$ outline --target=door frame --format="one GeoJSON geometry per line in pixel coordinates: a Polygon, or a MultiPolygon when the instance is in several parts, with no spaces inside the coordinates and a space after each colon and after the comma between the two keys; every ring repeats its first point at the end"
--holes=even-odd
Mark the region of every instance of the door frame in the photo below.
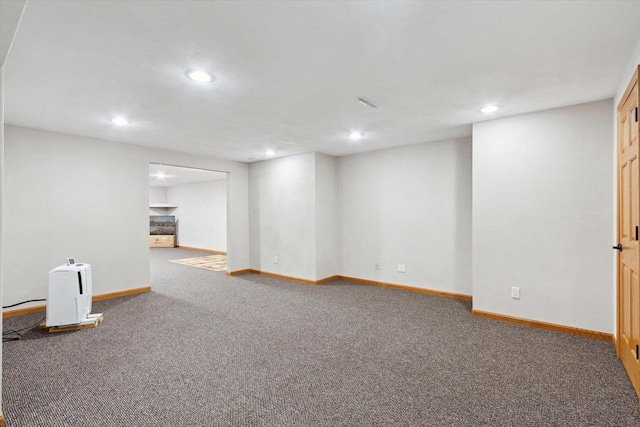
{"type": "MultiPolygon", "coordinates": [[[[635,69],[628,85],[616,108],[616,125],[615,129],[616,141],[615,168],[617,201],[616,199],[616,236],[618,245],[622,242],[622,233],[621,212],[622,191],[620,169],[620,163],[622,132],[622,128],[620,125],[620,114],[633,90],[636,90],[636,126],[638,126],[638,139],[637,143],[640,143],[640,123],[637,116],[640,102],[640,83],[639,79],[640,73],[640,64],[635,69]]],[[[616,257],[616,330],[614,341],[617,357],[624,361],[623,357],[627,357],[622,353],[629,350],[622,348],[623,342],[622,338],[623,328],[622,322],[623,308],[623,281],[621,267],[622,252],[617,252],[616,257]]],[[[638,408],[640,411],[640,389],[633,380],[634,388],[639,398],[639,403],[638,408]]],[[[628,375],[632,375],[627,370],[625,364],[625,369],[628,375]]],[[[635,219],[640,223],[640,218],[635,219]]],[[[636,177],[639,182],[640,177],[636,177]]],[[[640,181],[638,187],[640,190],[640,181]]],[[[639,211],[636,215],[640,215],[639,211]]],[[[637,252],[636,256],[640,256],[637,252]]]]}

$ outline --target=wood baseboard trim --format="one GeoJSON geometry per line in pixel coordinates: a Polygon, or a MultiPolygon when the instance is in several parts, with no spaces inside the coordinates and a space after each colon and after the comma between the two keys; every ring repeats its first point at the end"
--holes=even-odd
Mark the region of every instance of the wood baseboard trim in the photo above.
{"type": "Polygon", "coordinates": [[[320,285],[331,282],[341,280],[353,283],[391,288],[419,293],[456,299],[466,301],[472,301],[472,296],[463,294],[459,294],[416,287],[382,282],[337,275],[332,276],[322,279],[316,281],[271,273],[253,269],[246,269],[230,272],[226,275],[235,276],[246,274],[257,274],[300,283],[314,285],[320,285]]]}
{"type": "Polygon", "coordinates": [[[225,255],[228,253],[224,251],[213,250],[201,248],[187,246],[179,245],[177,247],[181,249],[184,249],[196,251],[209,253],[216,254],[225,255]]]}
{"type": "Polygon", "coordinates": [[[46,311],[46,305],[36,305],[38,306],[27,307],[27,308],[11,310],[3,312],[3,319],[11,318],[34,313],[46,311]]]}
{"type": "Polygon", "coordinates": [[[515,317],[472,309],[472,315],[483,318],[518,324],[520,325],[542,329],[573,335],[589,338],[613,342],[615,342],[612,334],[562,325],[533,320],[515,317]]]}
{"type": "Polygon", "coordinates": [[[289,276],[252,269],[245,269],[229,272],[227,272],[227,275],[232,276],[237,276],[247,274],[256,274],[280,279],[300,283],[312,285],[319,285],[330,282],[334,281],[339,280],[341,276],[332,276],[316,281],[289,276]]]}
{"type": "Polygon", "coordinates": [[[335,281],[341,280],[342,278],[342,276],[335,275],[316,281],[315,284],[319,285],[335,281]]]}
{"type": "MultiPolygon", "coordinates": [[[[142,287],[110,293],[95,295],[91,298],[93,302],[133,295],[149,292],[151,291],[151,285],[146,287],[142,287]]],[[[46,311],[46,305],[38,305],[21,309],[6,311],[2,314],[3,319],[15,317],[34,313],[46,311]]]]}
{"type": "Polygon", "coordinates": [[[4,417],[3,413],[0,413],[0,427],[4,427],[5,423],[4,421],[4,417]]]}
{"type": "Polygon", "coordinates": [[[383,287],[391,288],[425,294],[472,302],[472,296],[463,294],[452,293],[448,292],[429,289],[415,287],[413,286],[404,285],[382,282],[344,276],[338,276],[340,280],[342,280],[353,283],[383,287]]]}
{"type": "Polygon", "coordinates": [[[247,274],[259,274],[261,273],[257,270],[249,269],[242,269],[244,270],[227,271],[226,274],[230,276],[237,276],[247,274]]]}
{"type": "Polygon", "coordinates": [[[96,295],[93,296],[92,299],[93,302],[99,301],[116,298],[127,296],[135,295],[149,292],[152,290],[150,286],[137,288],[121,291],[111,293],[96,295]]]}
{"type": "Polygon", "coordinates": [[[289,276],[282,275],[274,273],[260,271],[256,274],[259,274],[264,276],[276,278],[284,280],[291,281],[304,284],[314,285],[318,284],[316,281],[289,276]]]}

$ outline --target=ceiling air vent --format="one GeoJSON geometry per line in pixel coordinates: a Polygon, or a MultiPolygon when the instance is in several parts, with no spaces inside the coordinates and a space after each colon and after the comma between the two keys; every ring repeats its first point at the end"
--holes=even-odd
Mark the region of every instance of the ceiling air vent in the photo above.
{"type": "Polygon", "coordinates": [[[358,101],[364,105],[365,105],[372,108],[378,108],[378,106],[372,101],[364,97],[360,97],[359,99],[358,97],[358,101]]]}

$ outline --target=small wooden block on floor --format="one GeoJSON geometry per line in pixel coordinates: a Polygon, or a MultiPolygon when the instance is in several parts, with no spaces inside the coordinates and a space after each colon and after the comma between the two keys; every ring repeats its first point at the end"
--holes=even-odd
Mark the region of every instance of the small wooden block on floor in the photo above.
{"type": "MultiPolygon", "coordinates": [[[[90,328],[95,328],[98,324],[103,322],[104,318],[101,314],[100,316],[90,320],[91,321],[86,321],[80,324],[74,325],[57,326],[49,327],[49,333],[62,332],[71,331],[90,328]]],[[[42,329],[48,328],[45,321],[38,326],[42,329]]]]}

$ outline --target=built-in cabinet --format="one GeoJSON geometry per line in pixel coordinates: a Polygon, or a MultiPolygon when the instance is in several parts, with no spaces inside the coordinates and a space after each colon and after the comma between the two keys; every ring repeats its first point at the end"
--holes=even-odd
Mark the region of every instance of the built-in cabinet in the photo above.
{"type": "Polygon", "coordinates": [[[170,215],[178,206],[172,203],[153,203],[149,205],[150,211],[156,213],[160,213],[160,215],[150,215],[150,230],[149,247],[175,247],[177,239],[176,234],[177,230],[175,216],[170,215]]]}

